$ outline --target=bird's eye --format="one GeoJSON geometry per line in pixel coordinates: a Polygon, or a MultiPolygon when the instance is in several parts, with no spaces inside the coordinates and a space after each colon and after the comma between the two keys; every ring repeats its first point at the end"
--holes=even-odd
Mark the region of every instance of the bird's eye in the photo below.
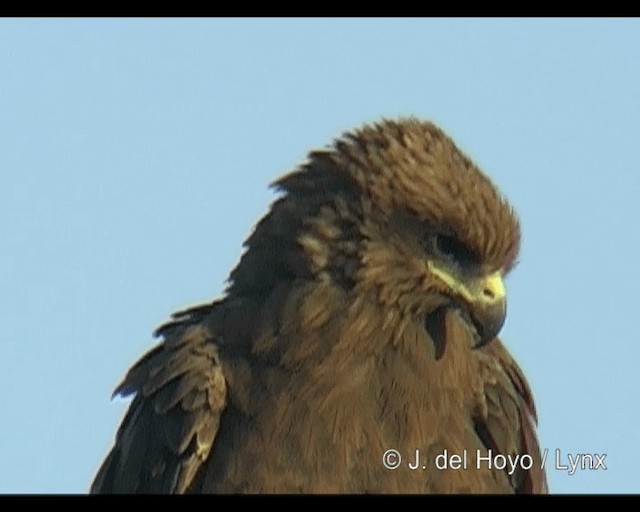
{"type": "Polygon", "coordinates": [[[454,237],[449,235],[439,234],[434,236],[433,243],[434,249],[436,254],[444,259],[457,263],[464,266],[471,263],[475,260],[473,252],[460,242],[454,237]]]}

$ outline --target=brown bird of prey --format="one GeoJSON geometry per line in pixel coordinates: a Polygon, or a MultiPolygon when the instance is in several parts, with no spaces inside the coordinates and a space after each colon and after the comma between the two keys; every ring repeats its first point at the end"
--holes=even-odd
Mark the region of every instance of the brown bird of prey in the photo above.
{"type": "Polygon", "coordinates": [[[90,491],[101,493],[542,493],[548,490],[537,439],[534,400],[524,375],[497,337],[506,317],[504,279],[518,256],[520,232],[517,216],[493,184],[444,132],[432,124],[413,118],[381,121],[347,133],[325,149],[312,151],[304,164],[274,183],[281,194],[252,232],[221,300],[178,312],[155,332],[162,340],[133,366],[114,393],[134,397],[118,431],[114,445],[98,472],[90,491]]]}

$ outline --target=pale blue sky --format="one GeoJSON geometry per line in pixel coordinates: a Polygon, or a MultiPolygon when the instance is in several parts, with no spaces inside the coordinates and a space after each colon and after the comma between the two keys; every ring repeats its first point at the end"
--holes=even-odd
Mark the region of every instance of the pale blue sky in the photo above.
{"type": "Polygon", "coordinates": [[[3,410],[0,443],[0,492],[85,493],[113,439],[127,402],[108,398],[130,364],[154,343],[150,332],[178,308],[218,297],[251,229],[274,197],[267,184],[305,159],[307,150],[327,144],[341,132],[385,115],[414,114],[438,122],[498,184],[520,214],[524,236],[520,264],[508,280],[509,314],[502,336],[528,375],[539,407],[541,444],[553,454],[606,453],[607,471],[580,471],[572,476],[548,463],[552,492],[638,492],[640,352],[637,330],[640,193],[637,150],[640,139],[640,20],[376,20],[2,19],[0,23],[0,334],[0,401],[3,410]]]}

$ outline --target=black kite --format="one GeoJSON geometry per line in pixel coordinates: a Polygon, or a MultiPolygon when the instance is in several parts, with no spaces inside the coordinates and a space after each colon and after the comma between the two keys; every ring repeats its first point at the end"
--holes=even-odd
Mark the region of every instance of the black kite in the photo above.
{"type": "Polygon", "coordinates": [[[163,341],[137,362],[114,393],[135,396],[116,436],[116,442],[96,476],[90,491],[104,493],[274,493],[458,493],[540,493],[548,491],[535,430],[536,412],[526,378],[498,338],[506,313],[503,279],[513,266],[519,250],[520,228],[514,212],[489,179],[433,123],[407,118],[363,127],[338,139],[330,148],[311,152],[308,161],[274,184],[282,194],[246,241],[246,251],[230,276],[230,284],[221,300],[177,313],[155,332],[163,341]]]}

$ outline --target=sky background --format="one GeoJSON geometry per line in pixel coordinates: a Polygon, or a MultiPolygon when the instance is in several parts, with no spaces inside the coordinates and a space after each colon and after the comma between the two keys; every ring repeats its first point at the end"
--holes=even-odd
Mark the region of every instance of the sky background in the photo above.
{"type": "Polygon", "coordinates": [[[109,396],[130,365],[156,342],[150,333],[176,310],[221,296],[228,273],[241,256],[241,244],[275,196],[267,184],[304,160],[308,150],[324,146],[344,131],[384,116],[415,115],[436,121],[494,180],[519,212],[524,233],[520,264],[507,280],[509,315],[501,335],[527,374],[538,404],[540,444],[551,451],[547,467],[552,493],[639,492],[640,416],[638,405],[640,342],[637,332],[640,247],[640,175],[637,158],[640,141],[640,20],[427,20],[383,20],[1,19],[0,24],[0,300],[0,493],[85,493],[109,448],[128,402],[109,396]],[[607,470],[568,472],[554,468],[556,449],[563,465],[568,453],[605,453],[607,470]]]}

